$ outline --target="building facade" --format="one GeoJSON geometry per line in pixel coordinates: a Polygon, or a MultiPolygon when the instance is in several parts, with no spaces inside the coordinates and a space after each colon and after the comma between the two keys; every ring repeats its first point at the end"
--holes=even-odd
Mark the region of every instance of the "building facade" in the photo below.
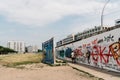
{"type": "Polygon", "coordinates": [[[38,48],[35,44],[34,46],[28,46],[27,48],[27,52],[30,53],[37,53],[38,52],[38,48]]]}
{"type": "Polygon", "coordinates": [[[19,53],[24,53],[25,51],[25,43],[22,41],[8,41],[7,46],[7,47],[16,51],[19,53]]]}

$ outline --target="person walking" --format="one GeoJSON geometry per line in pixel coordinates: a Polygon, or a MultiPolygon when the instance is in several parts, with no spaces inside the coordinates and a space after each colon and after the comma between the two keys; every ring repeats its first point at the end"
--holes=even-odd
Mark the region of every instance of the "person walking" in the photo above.
{"type": "Polygon", "coordinates": [[[75,63],[75,54],[73,50],[71,54],[72,63],[75,63]]]}
{"type": "Polygon", "coordinates": [[[88,64],[90,64],[90,53],[91,53],[88,49],[86,55],[88,64]]]}

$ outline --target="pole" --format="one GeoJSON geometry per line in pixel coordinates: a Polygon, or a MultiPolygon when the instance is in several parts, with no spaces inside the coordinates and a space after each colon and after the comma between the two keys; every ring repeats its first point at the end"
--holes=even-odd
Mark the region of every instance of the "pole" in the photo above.
{"type": "Polygon", "coordinates": [[[103,27],[103,20],[104,14],[103,16],[105,8],[107,4],[108,4],[110,0],[108,0],[103,7],[101,15],[101,27],[103,27]]]}

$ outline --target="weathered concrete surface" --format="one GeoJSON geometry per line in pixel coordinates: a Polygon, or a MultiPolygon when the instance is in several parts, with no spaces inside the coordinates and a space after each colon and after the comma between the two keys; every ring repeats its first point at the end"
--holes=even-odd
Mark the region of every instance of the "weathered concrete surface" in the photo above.
{"type": "Polygon", "coordinates": [[[85,67],[85,66],[71,63],[68,63],[70,66],[81,70],[89,73],[97,77],[102,78],[106,80],[120,80],[120,75],[119,77],[120,73],[115,73],[111,74],[113,73],[111,71],[109,75],[109,71],[105,73],[105,71],[100,71],[99,69],[97,70],[93,68],[94,69],[88,68],[90,67],[85,67]],[[114,75],[116,74],[116,76],[114,75]],[[99,70],[99,71],[98,72],[98,70],[99,70]],[[118,74],[118,75],[117,76],[117,74],[118,74]]]}

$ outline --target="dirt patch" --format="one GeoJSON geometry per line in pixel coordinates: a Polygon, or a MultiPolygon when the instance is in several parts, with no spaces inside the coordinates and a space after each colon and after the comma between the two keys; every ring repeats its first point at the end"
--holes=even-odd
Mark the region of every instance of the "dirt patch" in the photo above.
{"type": "Polygon", "coordinates": [[[76,70],[69,66],[58,66],[52,67],[46,64],[40,63],[36,63],[38,64],[30,64],[26,65],[22,65],[20,66],[25,68],[21,69],[14,68],[4,67],[0,67],[0,80],[93,80],[93,78],[89,78],[85,76],[84,75],[83,77],[84,73],[80,73],[82,72],[76,70]]]}

